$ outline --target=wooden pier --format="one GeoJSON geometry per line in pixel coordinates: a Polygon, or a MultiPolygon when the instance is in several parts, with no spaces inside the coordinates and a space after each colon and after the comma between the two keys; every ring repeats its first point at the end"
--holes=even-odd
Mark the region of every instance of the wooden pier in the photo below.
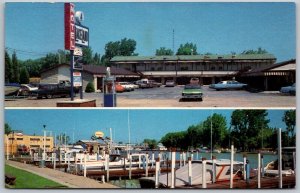
{"type": "MultiPolygon", "coordinates": [[[[253,178],[255,179],[251,179],[247,182],[243,180],[238,180],[233,182],[233,189],[258,189],[258,186],[257,179],[253,178]]],[[[264,177],[262,178],[261,179],[261,189],[270,189],[279,188],[279,178],[275,177],[264,177]]],[[[283,188],[295,188],[296,184],[295,174],[291,176],[283,176],[283,180],[282,185],[283,183],[283,188]]],[[[207,189],[230,189],[230,182],[228,181],[223,181],[225,182],[220,182],[212,184],[207,184],[207,189]]],[[[198,185],[196,186],[189,186],[177,187],[175,188],[184,189],[202,189],[202,185],[198,185]]]]}

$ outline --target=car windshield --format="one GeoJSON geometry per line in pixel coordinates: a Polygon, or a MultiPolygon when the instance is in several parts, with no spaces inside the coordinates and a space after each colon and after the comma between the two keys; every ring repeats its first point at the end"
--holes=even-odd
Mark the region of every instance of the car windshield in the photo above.
{"type": "Polygon", "coordinates": [[[199,85],[185,85],[185,87],[183,88],[188,89],[201,89],[201,86],[199,85]]]}

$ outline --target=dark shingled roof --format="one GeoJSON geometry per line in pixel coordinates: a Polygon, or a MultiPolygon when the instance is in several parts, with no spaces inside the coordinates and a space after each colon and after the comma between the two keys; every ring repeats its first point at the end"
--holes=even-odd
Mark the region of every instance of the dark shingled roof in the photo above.
{"type": "Polygon", "coordinates": [[[256,73],[265,72],[275,68],[283,66],[288,64],[295,63],[296,63],[296,59],[290,59],[292,60],[285,61],[278,63],[276,63],[272,65],[266,67],[258,68],[251,70],[247,72],[245,72],[245,76],[247,74],[251,74],[256,73]]]}
{"type": "MultiPolygon", "coordinates": [[[[105,75],[106,73],[106,68],[108,68],[104,66],[90,65],[83,65],[83,71],[84,71],[91,74],[98,74],[105,75]]],[[[139,76],[138,74],[127,70],[122,68],[112,67],[111,68],[111,75],[117,75],[134,76],[139,76]]],[[[45,72],[50,70],[53,69],[57,68],[61,66],[69,66],[69,64],[58,64],[54,66],[53,66],[50,68],[46,69],[40,72],[45,72]]]]}
{"type": "MultiPolygon", "coordinates": [[[[108,68],[104,66],[90,65],[83,65],[83,71],[93,74],[106,74],[106,70],[108,68]]],[[[111,69],[111,75],[124,75],[135,76],[139,76],[139,75],[135,73],[122,68],[113,67],[109,68],[111,69]]]]}
{"type": "Polygon", "coordinates": [[[226,55],[185,55],[165,56],[116,56],[111,59],[110,62],[122,62],[127,61],[125,62],[134,61],[173,61],[182,60],[180,61],[187,60],[216,60],[220,59],[229,60],[252,60],[269,59],[276,60],[275,56],[271,54],[241,54],[233,55],[230,54],[226,55]]]}

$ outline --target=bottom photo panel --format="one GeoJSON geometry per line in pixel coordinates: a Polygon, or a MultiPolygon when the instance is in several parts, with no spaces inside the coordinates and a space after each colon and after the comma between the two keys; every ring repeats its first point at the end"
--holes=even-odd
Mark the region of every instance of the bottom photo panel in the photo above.
{"type": "Polygon", "coordinates": [[[67,189],[71,188],[86,189],[231,189],[295,189],[296,183],[296,124],[295,109],[143,109],[20,109],[6,108],[5,115],[4,154],[5,158],[5,188],[12,189],[67,189]]]}

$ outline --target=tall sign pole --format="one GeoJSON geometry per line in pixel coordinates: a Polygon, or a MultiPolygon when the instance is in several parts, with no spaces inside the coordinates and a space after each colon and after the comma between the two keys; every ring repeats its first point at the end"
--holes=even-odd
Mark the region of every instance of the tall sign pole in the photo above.
{"type": "Polygon", "coordinates": [[[83,12],[79,11],[75,12],[75,8],[74,4],[70,3],[65,3],[64,11],[65,27],[65,49],[70,51],[70,62],[71,92],[70,90],[71,101],[75,100],[74,99],[74,87],[80,87],[80,99],[83,99],[83,93],[82,74],[80,71],[83,69],[82,64],[82,47],[89,47],[89,28],[82,25],[81,26],[81,22],[85,19],[84,18],[83,12]]]}
{"type": "Polygon", "coordinates": [[[70,3],[65,3],[64,6],[64,15],[65,35],[65,48],[66,50],[70,50],[70,76],[71,88],[70,92],[71,100],[72,102],[74,99],[74,94],[73,89],[74,91],[73,80],[73,74],[74,68],[73,70],[74,59],[75,39],[75,8],[74,4],[70,3]]]}

